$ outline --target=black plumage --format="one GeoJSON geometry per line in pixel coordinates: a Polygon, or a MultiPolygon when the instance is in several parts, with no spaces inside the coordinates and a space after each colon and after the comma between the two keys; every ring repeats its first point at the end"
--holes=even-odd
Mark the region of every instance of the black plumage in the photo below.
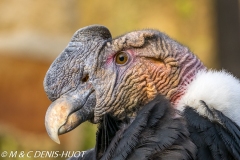
{"type": "MultiPolygon", "coordinates": [[[[95,150],[88,151],[86,156],[95,159],[107,160],[111,159],[115,160],[126,160],[124,159],[134,160],[136,159],[141,160],[150,159],[148,160],[161,159],[194,159],[196,150],[195,145],[191,141],[189,137],[189,133],[186,127],[186,122],[184,118],[179,116],[174,118],[175,111],[167,100],[162,97],[158,96],[155,100],[144,106],[142,108],[134,119],[126,119],[122,121],[118,121],[109,115],[105,115],[102,122],[100,123],[99,128],[97,135],[97,139],[96,146],[95,150]]],[[[86,157],[79,157],[79,159],[86,159],[86,157]]]]}
{"type": "Polygon", "coordinates": [[[186,118],[188,125],[188,129],[190,133],[190,136],[193,142],[197,147],[198,152],[197,153],[197,158],[201,160],[204,159],[212,160],[216,160],[240,159],[240,145],[239,141],[240,129],[235,123],[225,116],[219,111],[214,109],[210,109],[206,104],[207,103],[202,102],[202,107],[206,108],[205,111],[205,115],[208,115],[212,117],[211,121],[207,116],[201,116],[191,107],[186,107],[184,113],[184,117],[186,118]]]}
{"type": "Polygon", "coordinates": [[[137,116],[134,120],[126,119],[124,121],[120,121],[109,115],[105,115],[102,122],[99,124],[99,128],[97,134],[97,140],[95,149],[92,149],[86,152],[83,157],[73,157],[69,160],[79,159],[77,160],[94,160],[98,159],[105,160],[126,160],[144,160],[148,159],[151,160],[158,159],[165,160],[173,159],[175,160],[180,159],[219,160],[224,160],[239,159],[240,155],[240,149],[239,145],[240,139],[240,128],[235,123],[218,111],[214,109],[210,109],[203,101],[202,103],[207,115],[212,117],[212,120],[204,116],[199,115],[192,107],[186,107],[182,115],[171,107],[170,103],[162,97],[158,96],[157,98],[148,104],[142,107],[137,116]]]}

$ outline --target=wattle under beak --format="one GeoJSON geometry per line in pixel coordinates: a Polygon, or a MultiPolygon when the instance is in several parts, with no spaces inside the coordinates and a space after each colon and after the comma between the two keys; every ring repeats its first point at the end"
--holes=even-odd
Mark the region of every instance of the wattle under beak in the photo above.
{"type": "Polygon", "coordinates": [[[61,144],[59,140],[58,135],[66,133],[72,130],[85,121],[93,119],[94,109],[96,102],[95,92],[91,90],[88,90],[81,94],[74,92],[67,95],[64,95],[59,98],[52,103],[49,107],[46,113],[45,120],[45,126],[48,134],[52,140],[59,144],[61,144]]]}

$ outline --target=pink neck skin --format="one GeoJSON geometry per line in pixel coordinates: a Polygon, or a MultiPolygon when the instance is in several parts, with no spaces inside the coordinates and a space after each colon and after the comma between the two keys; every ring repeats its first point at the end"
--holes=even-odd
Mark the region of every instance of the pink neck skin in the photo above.
{"type": "Polygon", "coordinates": [[[174,93],[173,94],[170,98],[170,100],[172,104],[175,108],[179,101],[186,92],[189,85],[194,79],[195,78],[197,73],[202,70],[206,70],[207,69],[198,58],[194,56],[194,58],[190,60],[192,61],[187,61],[183,62],[181,66],[180,77],[183,77],[180,80],[178,90],[174,93]]]}

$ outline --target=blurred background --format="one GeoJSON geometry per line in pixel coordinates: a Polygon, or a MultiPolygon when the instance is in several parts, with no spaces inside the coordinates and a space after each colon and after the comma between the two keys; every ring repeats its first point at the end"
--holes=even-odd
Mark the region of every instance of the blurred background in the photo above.
{"type": "Polygon", "coordinates": [[[77,0],[53,0],[49,1],[37,0],[23,0],[19,1],[13,0],[1,0],[0,3],[0,152],[5,151],[75,151],[79,150],[83,151],[94,147],[96,126],[89,123],[84,123],[76,129],[64,135],[60,136],[61,144],[55,144],[48,136],[45,130],[44,121],[45,113],[50,103],[45,94],[42,85],[45,74],[51,63],[56,57],[67,45],[75,31],[85,26],[93,24],[100,24],[108,27],[114,37],[125,33],[134,30],[149,28],[157,29],[166,33],[171,37],[189,47],[204,63],[207,67],[215,69],[220,69],[224,68],[240,78],[240,23],[239,0],[203,0],[199,1],[185,0],[153,0],[149,1],[143,0],[134,1],[120,0],[108,0],[104,1],[94,0],[89,1],[77,0]]]}

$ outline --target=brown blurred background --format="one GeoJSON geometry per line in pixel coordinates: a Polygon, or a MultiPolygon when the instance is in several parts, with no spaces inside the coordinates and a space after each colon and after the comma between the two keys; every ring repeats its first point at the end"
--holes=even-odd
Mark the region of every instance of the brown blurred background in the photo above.
{"type": "Polygon", "coordinates": [[[44,123],[44,119],[45,113],[50,103],[44,92],[42,83],[45,74],[52,61],[65,48],[74,32],[78,29],[91,24],[99,24],[107,26],[114,37],[129,31],[146,28],[151,28],[160,30],[168,34],[169,36],[186,45],[202,60],[207,67],[217,69],[225,68],[227,70],[233,72],[236,76],[240,77],[240,23],[239,0],[203,0],[199,1],[185,0],[153,0],[149,1],[143,0],[134,1],[120,0],[108,0],[104,1],[94,0],[90,1],[76,0],[53,0],[49,1],[37,0],[23,0],[19,1],[13,0],[1,0],[0,3],[0,152],[5,151],[56,150],[75,151],[79,150],[83,151],[88,149],[94,147],[95,134],[96,126],[89,123],[85,123],[73,131],[60,137],[61,145],[55,144],[48,136],[45,130],[44,123]]]}

